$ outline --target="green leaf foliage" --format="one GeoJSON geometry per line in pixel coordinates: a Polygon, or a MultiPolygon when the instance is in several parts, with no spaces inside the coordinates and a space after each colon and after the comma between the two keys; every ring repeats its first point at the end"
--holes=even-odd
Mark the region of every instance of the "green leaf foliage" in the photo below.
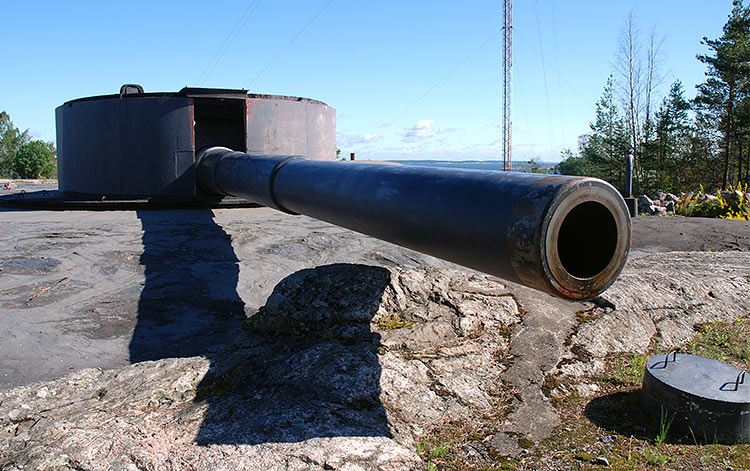
{"type": "Polygon", "coordinates": [[[34,140],[20,146],[11,160],[11,175],[15,178],[29,179],[42,178],[53,178],[56,174],[56,167],[54,159],[54,145],[40,140],[34,140]]]}
{"type": "Polygon", "coordinates": [[[3,110],[0,114],[0,177],[29,179],[40,178],[54,178],[56,174],[56,151],[54,143],[37,140],[31,140],[28,130],[22,131],[15,127],[8,113],[3,110]]]}
{"type": "Polygon", "coordinates": [[[0,112],[0,177],[7,177],[11,176],[12,170],[12,161],[19,147],[30,141],[28,130],[22,132],[14,126],[9,114],[4,111],[0,112]]]}

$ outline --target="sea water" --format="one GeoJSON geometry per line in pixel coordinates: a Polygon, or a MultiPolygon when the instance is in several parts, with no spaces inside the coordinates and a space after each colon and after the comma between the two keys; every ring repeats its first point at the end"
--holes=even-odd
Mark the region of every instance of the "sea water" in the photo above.
{"type": "MultiPolygon", "coordinates": [[[[503,170],[503,161],[451,161],[429,160],[398,160],[397,162],[403,165],[416,166],[438,167],[445,168],[459,168],[481,170],[503,170]]],[[[557,173],[555,169],[556,162],[538,162],[539,171],[546,173],[557,173]]],[[[512,171],[517,172],[530,172],[530,165],[526,162],[512,162],[512,171]]]]}

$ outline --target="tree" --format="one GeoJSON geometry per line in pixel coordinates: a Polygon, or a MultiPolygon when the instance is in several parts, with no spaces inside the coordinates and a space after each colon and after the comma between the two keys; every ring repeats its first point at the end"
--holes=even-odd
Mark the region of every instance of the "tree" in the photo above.
{"type": "Polygon", "coordinates": [[[669,191],[680,191],[687,183],[686,168],[688,163],[684,158],[689,151],[692,124],[689,113],[692,105],[684,98],[684,90],[681,83],[678,79],[672,84],[669,94],[664,99],[655,116],[656,121],[654,141],[644,143],[644,151],[642,155],[642,165],[646,170],[644,186],[650,189],[660,188],[669,191]]]}
{"type": "Polygon", "coordinates": [[[570,149],[566,149],[561,152],[563,159],[556,167],[558,172],[563,175],[567,175],[584,176],[593,175],[590,162],[588,162],[585,158],[575,155],[570,149]]]}
{"type": "Polygon", "coordinates": [[[712,53],[696,57],[708,67],[706,82],[697,86],[698,94],[694,100],[698,110],[718,122],[718,126],[721,133],[722,171],[722,188],[726,188],[732,179],[730,172],[733,168],[737,169],[735,184],[741,180],[744,161],[747,152],[742,152],[748,144],[748,136],[750,125],[747,112],[750,100],[750,9],[744,6],[741,0],[734,0],[732,11],[727,22],[724,26],[722,38],[711,40],[704,37],[701,43],[709,47],[712,53]]]}
{"type": "Polygon", "coordinates": [[[721,164],[717,164],[721,140],[721,135],[718,129],[718,121],[713,115],[697,112],[694,119],[693,128],[687,155],[683,156],[688,166],[691,182],[686,188],[696,188],[701,184],[706,188],[715,188],[720,185],[722,178],[721,164]]]}
{"type": "Polygon", "coordinates": [[[626,129],[615,100],[615,81],[611,75],[608,79],[600,100],[596,106],[596,119],[590,126],[592,132],[584,137],[579,144],[582,157],[589,161],[593,170],[598,177],[606,180],[615,186],[619,186],[624,178],[624,160],[629,148],[626,129]]]}
{"type": "Polygon", "coordinates": [[[620,43],[614,66],[618,82],[618,93],[624,114],[623,121],[631,154],[635,155],[635,175],[636,183],[647,180],[647,170],[642,164],[650,158],[643,155],[647,151],[654,129],[652,104],[655,90],[661,85],[663,78],[659,71],[662,60],[662,48],[664,40],[652,29],[645,46],[632,12],[627,18],[620,33],[620,43]]]}
{"type": "Polygon", "coordinates": [[[526,162],[529,166],[529,173],[547,173],[547,171],[541,167],[541,162],[539,158],[540,157],[532,157],[526,162]]]}
{"type": "Polygon", "coordinates": [[[654,125],[652,118],[652,104],[655,89],[661,85],[663,77],[660,73],[659,69],[662,62],[662,56],[661,49],[665,38],[657,36],[656,30],[652,30],[650,35],[645,65],[644,102],[645,106],[644,115],[644,122],[642,135],[644,152],[649,145],[649,141],[652,135],[654,125]]]}
{"type": "Polygon", "coordinates": [[[556,167],[562,174],[571,175],[586,175],[601,178],[618,187],[624,182],[624,160],[629,148],[626,130],[615,100],[615,81],[611,75],[607,81],[601,98],[596,104],[596,120],[590,124],[591,132],[579,137],[578,150],[578,156],[574,156],[571,152],[562,154],[567,158],[556,167]]]}
{"type": "Polygon", "coordinates": [[[0,176],[10,176],[12,164],[12,160],[20,146],[30,141],[28,129],[22,132],[14,126],[8,113],[3,110],[0,114],[0,176]]]}
{"type": "Polygon", "coordinates": [[[638,156],[643,108],[643,88],[641,46],[639,30],[632,13],[627,18],[620,35],[620,46],[617,56],[615,68],[620,79],[620,90],[626,116],[625,121],[632,153],[638,156]]]}
{"type": "Polygon", "coordinates": [[[56,172],[56,168],[54,158],[54,145],[40,140],[34,140],[20,146],[12,159],[11,176],[15,178],[50,178],[55,176],[56,172]]]}
{"type": "Polygon", "coordinates": [[[596,119],[591,125],[591,132],[580,137],[577,154],[568,151],[558,168],[561,173],[596,176],[618,186],[622,180],[624,155],[631,152],[636,156],[634,191],[648,193],[660,188],[675,191],[695,189],[702,183],[706,188],[726,187],[750,181],[750,8],[745,7],[742,0],[733,0],[733,7],[720,39],[703,39],[702,44],[708,46],[710,53],[696,57],[707,66],[706,82],[699,85],[696,99],[689,101],[680,82],[675,82],[655,113],[651,104],[652,98],[662,79],[659,72],[661,40],[653,32],[644,48],[632,15],[628,16],[620,35],[620,47],[615,65],[617,82],[610,76],[601,99],[596,106],[596,119]]]}

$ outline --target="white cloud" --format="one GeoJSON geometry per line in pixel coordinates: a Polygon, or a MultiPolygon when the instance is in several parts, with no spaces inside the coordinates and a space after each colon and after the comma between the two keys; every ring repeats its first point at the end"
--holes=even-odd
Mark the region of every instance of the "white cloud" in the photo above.
{"type": "Polygon", "coordinates": [[[436,128],[434,126],[435,122],[431,119],[421,119],[412,127],[406,129],[402,139],[406,142],[415,142],[435,137],[440,134],[453,130],[443,126],[436,128]]]}
{"type": "Polygon", "coordinates": [[[369,144],[377,142],[381,140],[382,136],[375,134],[366,134],[362,135],[356,134],[345,134],[337,133],[337,146],[339,147],[348,148],[353,146],[369,144]]]}

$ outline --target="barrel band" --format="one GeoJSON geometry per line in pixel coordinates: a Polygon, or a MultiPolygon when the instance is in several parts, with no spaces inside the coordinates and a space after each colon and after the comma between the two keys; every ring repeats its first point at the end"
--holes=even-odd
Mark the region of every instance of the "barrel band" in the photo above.
{"type": "Polygon", "coordinates": [[[273,203],[275,208],[283,212],[293,215],[297,215],[300,214],[290,210],[281,205],[277,198],[275,194],[274,187],[275,179],[277,174],[283,166],[292,161],[299,160],[309,160],[305,158],[300,156],[289,156],[278,163],[274,168],[269,178],[269,195],[273,203]]]}
{"type": "Polygon", "coordinates": [[[197,176],[199,186],[209,194],[222,195],[226,194],[216,181],[215,174],[218,162],[226,156],[234,151],[225,147],[217,146],[200,149],[197,153],[197,176]]]}

